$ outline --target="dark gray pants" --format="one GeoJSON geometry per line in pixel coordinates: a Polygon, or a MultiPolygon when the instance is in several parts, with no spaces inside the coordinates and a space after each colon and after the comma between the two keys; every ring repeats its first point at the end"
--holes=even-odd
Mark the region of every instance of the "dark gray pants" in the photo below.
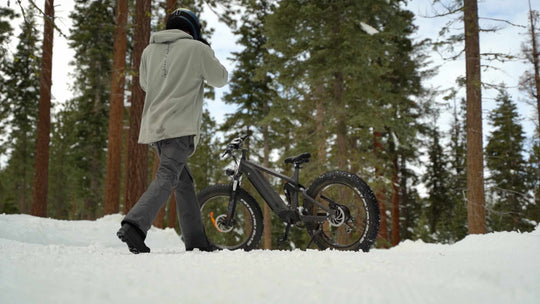
{"type": "Polygon", "coordinates": [[[194,136],[183,136],[185,137],[174,138],[163,140],[151,145],[157,150],[159,156],[160,162],[156,177],[145,192],[134,206],[128,213],[122,222],[128,222],[137,226],[145,233],[149,230],[160,209],[167,201],[174,189],[176,201],[176,208],[179,222],[184,242],[187,250],[191,250],[195,248],[207,248],[208,244],[201,218],[200,210],[194,187],[193,178],[187,163],[187,158],[194,152],[194,136]]]}

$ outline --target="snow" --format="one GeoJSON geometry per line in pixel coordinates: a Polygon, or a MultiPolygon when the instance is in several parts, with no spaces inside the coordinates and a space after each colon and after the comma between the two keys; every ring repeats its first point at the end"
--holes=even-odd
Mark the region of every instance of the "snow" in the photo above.
{"type": "Polygon", "coordinates": [[[371,26],[363,22],[360,22],[360,25],[362,29],[363,30],[370,35],[374,35],[378,33],[379,33],[379,31],[371,26]]]}
{"type": "Polygon", "coordinates": [[[530,233],[504,232],[470,236],[453,245],[429,244],[421,242],[405,241],[390,250],[374,249],[368,253],[329,251],[226,251],[209,253],[200,251],[186,252],[175,230],[151,228],[146,242],[153,251],[149,254],[134,255],[115,237],[122,215],[112,215],[93,221],[64,221],[34,217],[27,215],[0,215],[0,303],[406,303],[540,303],[540,227],[530,233]]]}

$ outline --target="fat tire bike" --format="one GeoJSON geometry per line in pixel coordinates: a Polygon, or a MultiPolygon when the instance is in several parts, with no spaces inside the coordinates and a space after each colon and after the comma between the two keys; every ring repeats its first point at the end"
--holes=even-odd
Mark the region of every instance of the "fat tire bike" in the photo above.
{"type": "Polygon", "coordinates": [[[285,159],[285,163],[294,165],[294,172],[291,178],[264,167],[247,159],[247,149],[241,147],[247,136],[243,136],[234,139],[228,144],[222,157],[231,157],[234,161],[234,168],[225,170],[232,183],[209,186],[197,194],[204,226],[209,241],[218,248],[231,250],[242,249],[247,251],[258,248],[263,232],[263,217],[260,206],[251,194],[241,187],[242,176],[246,175],[248,179],[273,212],[286,224],[285,233],[278,241],[282,243],[287,241],[291,226],[304,227],[311,237],[306,249],[314,242],[320,249],[357,250],[368,251],[375,241],[379,228],[379,207],[375,196],[369,186],[357,175],[339,170],[326,172],[315,179],[307,189],[299,183],[299,173],[303,164],[309,162],[311,155],[307,153],[285,159]],[[275,190],[263,173],[274,176],[284,181],[283,197],[275,190]]]}

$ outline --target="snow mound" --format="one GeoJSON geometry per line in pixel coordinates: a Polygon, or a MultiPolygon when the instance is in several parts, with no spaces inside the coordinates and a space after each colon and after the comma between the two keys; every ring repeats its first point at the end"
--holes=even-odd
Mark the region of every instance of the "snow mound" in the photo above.
{"type": "Polygon", "coordinates": [[[427,244],[420,241],[405,241],[390,250],[372,250],[368,253],[331,251],[228,251],[209,253],[197,251],[187,252],[174,230],[152,228],[146,241],[153,252],[149,254],[134,255],[114,236],[120,225],[122,215],[110,215],[95,221],[65,221],[33,217],[28,215],[0,215],[0,303],[257,303],[491,303],[540,303],[540,228],[530,233],[502,232],[483,235],[472,235],[453,245],[427,244]]]}

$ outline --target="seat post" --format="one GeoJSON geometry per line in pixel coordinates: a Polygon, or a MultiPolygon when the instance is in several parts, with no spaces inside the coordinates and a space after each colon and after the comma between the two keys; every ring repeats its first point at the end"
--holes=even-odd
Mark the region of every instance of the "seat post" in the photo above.
{"type": "Polygon", "coordinates": [[[301,168],[300,164],[295,164],[294,166],[294,170],[293,177],[292,177],[297,184],[299,183],[299,172],[302,167],[301,168]]]}

